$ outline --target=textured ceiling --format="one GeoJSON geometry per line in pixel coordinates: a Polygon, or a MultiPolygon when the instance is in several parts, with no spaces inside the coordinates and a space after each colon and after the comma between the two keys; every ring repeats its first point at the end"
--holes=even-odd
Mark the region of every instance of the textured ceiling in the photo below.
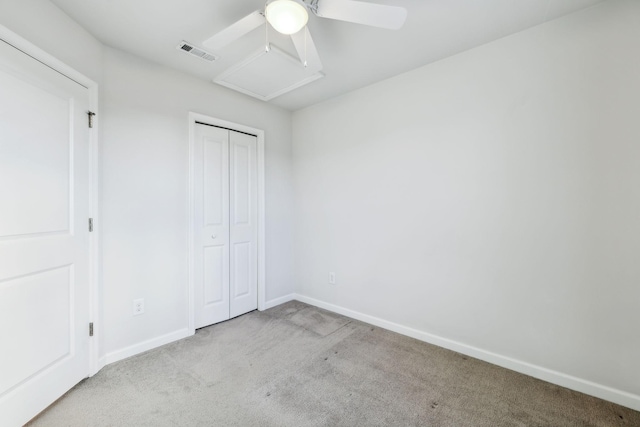
{"type": "MultiPolygon", "coordinates": [[[[274,99],[268,102],[292,110],[296,110],[393,76],[593,5],[602,0],[365,0],[374,3],[404,6],[408,11],[408,18],[404,27],[397,31],[386,30],[310,16],[309,27],[323,63],[326,77],[274,99]]],[[[265,41],[264,28],[259,28],[241,39],[214,53],[221,58],[210,64],[176,50],[178,43],[185,40],[201,48],[203,41],[244,16],[265,6],[263,0],[50,0],[105,44],[210,81],[217,75],[262,47],[265,41]]],[[[290,38],[271,31],[271,43],[295,55],[295,50],[290,38]]]]}

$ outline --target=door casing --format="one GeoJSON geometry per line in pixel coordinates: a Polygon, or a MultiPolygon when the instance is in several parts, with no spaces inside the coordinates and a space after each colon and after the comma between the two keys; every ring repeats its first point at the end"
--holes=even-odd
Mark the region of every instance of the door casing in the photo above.
{"type": "Polygon", "coordinates": [[[188,263],[189,267],[188,282],[188,326],[190,333],[195,333],[195,318],[194,243],[195,228],[194,217],[195,208],[194,175],[194,165],[196,160],[195,139],[195,132],[196,122],[203,123],[236,131],[256,135],[257,141],[258,213],[257,271],[258,285],[258,310],[263,311],[266,307],[265,242],[265,190],[264,159],[265,155],[264,144],[264,130],[259,129],[219,119],[199,113],[190,112],[188,117],[189,137],[189,180],[188,203],[188,263]]]}

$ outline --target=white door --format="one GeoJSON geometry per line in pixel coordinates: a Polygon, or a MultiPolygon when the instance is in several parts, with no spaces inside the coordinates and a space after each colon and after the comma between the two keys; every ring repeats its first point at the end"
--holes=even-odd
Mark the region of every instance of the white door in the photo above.
{"type": "Polygon", "coordinates": [[[194,252],[195,328],[201,328],[257,309],[257,208],[256,137],[214,126],[196,125],[194,147],[194,175],[195,215],[194,252]]]}
{"type": "Polygon", "coordinates": [[[0,40],[0,341],[0,426],[21,426],[89,374],[89,243],[87,226],[89,207],[89,132],[87,120],[89,94],[87,89],[0,40]]]}

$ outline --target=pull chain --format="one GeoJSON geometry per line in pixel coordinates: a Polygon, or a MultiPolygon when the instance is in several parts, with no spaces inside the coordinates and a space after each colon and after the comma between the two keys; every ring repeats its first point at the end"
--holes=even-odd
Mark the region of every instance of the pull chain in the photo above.
{"type": "Polygon", "coordinates": [[[264,16],[265,18],[265,52],[269,52],[270,51],[269,38],[269,33],[268,29],[269,25],[267,17],[267,2],[265,2],[264,16]]]}
{"type": "Polygon", "coordinates": [[[308,65],[307,60],[307,36],[308,30],[307,32],[307,27],[305,24],[304,32],[305,30],[304,51],[304,66],[306,69],[308,65]]]}

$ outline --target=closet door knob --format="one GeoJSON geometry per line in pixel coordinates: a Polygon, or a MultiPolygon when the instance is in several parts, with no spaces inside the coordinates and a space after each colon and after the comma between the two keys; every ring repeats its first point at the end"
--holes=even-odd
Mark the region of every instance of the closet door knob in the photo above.
{"type": "Polygon", "coordinates": [[[211,237],[212,239],[216,239],[217,237],[216,233],[215,235],[214,233],[211,237]]]}

